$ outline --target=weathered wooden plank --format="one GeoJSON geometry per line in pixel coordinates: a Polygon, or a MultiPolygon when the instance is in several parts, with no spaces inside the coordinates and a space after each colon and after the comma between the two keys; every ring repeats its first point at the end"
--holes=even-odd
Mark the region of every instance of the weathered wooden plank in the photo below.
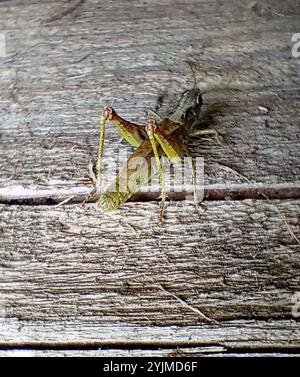
{"type": "Polygon", "coordinates": [[[36,350],[32,349],[26,350],[12,350],[0,351],[0,357],[132,357],[151,357],[164,356],[162,357],[175,356],[187,357],[194,356],[207,356],[216,354],[223,355],[224,347],[200,347],[165,349],[150,350],[136,349],[129,350],[123,349],[109,349],[87,350],[36,350]]]}
{"type": "Polygon", "coordinates": [[[229,321],[217,324],[197,324],[193,326],[180,326],[128,325],[123,323],[95,324],[91,318],[87,320],[77,319],[65,319],[61,321],[20,321],[14,318],[7,318],[0,327],[1,347],[10,347],[14,349],[20,347],[36,350],[40,348],[47,349],[94,349],[104,347],[111,349],[136,349],[140,348],[147,349],[175,348],[210,347],[214,349],[222,347],[224,352],[251,352],[268,352],[272,350],[278,352],[296,352],[299,347],[300,336],[298,323],[294,320],[271,320],[267,321],[243,320],[229,321]]]}
{"type": "MultiPolygon", "coordinates": [[[[201,144],[194,152],[194,156],[204,156],[205,168],[205,184],[223,184],[261,182],[266,184],[273,183],[291,182],[299,180],[299,127],[297,114],[299,98],[294,98],[293,102],[294,110],[285,115],[290,123],[285,123],[278,113],[271,120],[272,126],[267,128],[267,120],[256,119],[250,115],[233,117],[229,115],[222,120],[222,125],[219,129],[225,137],[224,144],[210,143],[206,146],[201,144]],[[232,122],[237,122],[236,126],[232,126],[232,122]]],[[[3,117],[8,123],[1,125],[1,185],[15,185],[21,182],[29,185],[54,187],[56,182],[80,186],[89,184],[87,177],[87,165],[92,155],[95,159],[97,139],[96,121],[86,129],[80,129],[73,118],[76,114],[71,115],[71,111],[62,111],[68,120],[68,112],[70,117],[65,125],[57,124],[54,131],[52,126],[47,130],[34,130],[35,124],[24,125],[24,120],[28,123],[22,111],[18,116],[14,110],[10,114],[5,107],[3,117]],[[48,137],[45,131],[51,133],[48,137]],[[12,117],[17,118],[14,123],[12,117]]],[[[120,146],[117,133],[111,129],[108,133],[108,141],[105,150],[106,158],[113,159],[118,163],[119,149],[125,152],[126,148],[124,144],[120,146]]],[[[45,113],[40,112],[39,119],[32,121],[39,127],[46,127],[42,118],[48,113],[45,107],[45,113]]],[[[30,113],[34,116],[37,112],[31,109],[30,113]]],[[[46,101],[44,105],[49,109],[50,104],[46,101]]],[[[36,98],[36,107],[41,103],[36,98]]],[[[282,103],[282,109],[287,108],[282,103]]],[[[86,114],[87,120],[90,115],[86,114]]]]}
{"type": "Polygon", "coordinates": [[[195,347],[193,348],[161,349],[159,350],[120,350],[116,349],[106,350],[93,350],[63,351],[47,350],[43,351],[37,350],[12,350],[0,351],[0,357],[170,357],[174,356],[179,357],[195,357],[199,356],[204,357],[279,357],[299,357],[299,354],[295,353],[266,353],[262,352],[240,353],[228,353],[226,352],[222,353],[222,347],[195,347]]]}
{"type": "MultiPolygon", "coordinates": [[[[115,107],[130,119],[145,121],[147,109],[155,106],[161,93],[167,93],[162,112],[187,85],[189,74],[182,61],[190,55],[198,61],[201,69],[197,74],[202,87],[233,87],[241,89],[240,93],[212,92],[206,101],[227,97],[230,105],[223,116],[218,118],[217,126],[225,138],[223,147],[215,143],[206,148],[202,146],[195,149],[195,155],[204,155],[206,164],[205,184],[223,184],[252,182],[275,183],[299,181],[299,65],[297,59],[290,58],[291,36],[298,26],[298,5],[288,2],[255,7],[248,3],[236,5],[231,2],[189,2],[172,3],[172,18],[166,11],[168,2],[150,2],[145,8],[133,3],[118,3],[117,9],[111,1],[103,7],[92,1],[86,1],[72,13],[48,23],[43,21],[67,10],[73,3],[49,3],[41,7],[37,4],[5,8],[0,17],[0,24],[7,33],[8,58],[0,60],[1,116],[1,185],[27,184],[37,186],[42,183],[52,188],[58,179],[62,184],[87,187],[86,168],[91,153],[95,156],[97,137],[97,117],[102,108],[116,99],[115,107]],[[164,16],[169,20],[161,24],[164,16]],[[138,21],[132,19],[134,13],[138,21]]],[[[118,136],[112,129],[108,134],[108,159],[119,152],[118,136]]]]}
{"type": "Polygon", "coordinates": [[[96,212],[93,205],[56,207],[52,206],[1,206],[1,270],[0,293],[7,317],[17,318],[23,323],[29,320],[44,321],[72,318],[91,321],[95,324],[126,322],[143,325],[152,324],[194,324],[208,320],[205,316],[217,321],[256,318],[261,319],[292,318],[293,298],[299,289],[299,237],[300,200],[273,201],[248,200],[232,202],[204,202],[200,213],[191,205],[171,204],[166,211],[166,224],[162,227],[159,222],[158,203],[128,204],[112,214],[105,215],[96,212]]]}

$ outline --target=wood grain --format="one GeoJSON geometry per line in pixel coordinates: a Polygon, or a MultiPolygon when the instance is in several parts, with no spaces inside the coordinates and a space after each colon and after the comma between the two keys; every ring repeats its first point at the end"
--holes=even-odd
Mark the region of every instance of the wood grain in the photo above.
{"type": "MultiPolygon", "coordinates": [[[[169,357],[175,356],[186,357],[208,356],[212,355],[217,356],[221,354],[217,352],[223,352],[225,347],[192,347],[190,348],[178,348],[170,349],[148,350],[139,349],[139,350],[108,349],[98,350],[73,350],[69,351],[55,350],[48,350],[44,351],[36,350],[12,350],[0,351],[0,357],[156,357],[160,356],[169,357]]],[[[289,356],[289,354],[281,354],[285,355],[289,356]]]]}
{"type": "Polygon", "coordinates": [[[299,349],[299,325],[294,320],[280,320],[260,321],[254,320],[230,321],[216,325],[199,324],[195,326],[158,326],[148,325],[144,326],[125,324],[101,324],[96,327],[95,323],[72,318],[61,321],[31,321],[21,322],[15,319],[6,319],[0,329],[2,342],[1,347],[30,350],[94,350],[104,347],[113,350],[143,349],[147,350],[156,349],[169,349],[186,348],[191,351],[198,347],[211,354],[216,350],[232,353],[236,352],[245,353],[250,352],[265,353],[270,352],[297,353],[299,349]]]}
{"type": "Polygon", "coordinates": [[[15,317],[22,321],[35,320],[55,320],[71,316],[103,323],[126,322],[138,324],[193,324],[206,321],[203,315],[217,321],[226,321],[238,318],[251,319],[292,318],[292,295],[299,289],[299,245],[292,235],[299,234],[299,201],[291,200],[271,202],[246,200],[233,202],[206,202],[200,212],[194,210],[194,206],[171,204],[167,209],[165,227],[159,224],[158,205],[150,203],[129,204],[110,216],[97,213],[92,205],[55,207],[51,206],[1,206],[2,270],[1,293],[8,317],[15,317]]]}
{"type": "Polygon", "coordinates": [[[298,353],[266,353],[262,352],[240,353],[224,353],[224,349],[221,347],[197,347],[192,348],[163,349],[155,350],[99,350],[91,351],[87,350],[81,351],[57,351],[17,350],[0,351],[0,357],[162,357],[197,357],[201,356],[214,357],[285,357],[299,357],[298,353]],[[221,354],[217,352],[223,351],[221,354]]]}

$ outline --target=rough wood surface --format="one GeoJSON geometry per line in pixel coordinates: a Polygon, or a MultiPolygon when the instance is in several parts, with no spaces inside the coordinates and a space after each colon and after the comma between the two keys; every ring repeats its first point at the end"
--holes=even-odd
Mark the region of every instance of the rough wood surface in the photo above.
{"type": "MultiPolygon", "coordinates": [[[[193,347],[191,348],[182,348],[151,350],[124,350],[120,349],[100,350],[86,350],[58,351],[53,350],[49,351],[25,350],[12,350],[0,351],[0,357],[71,357],[124,357],[151,357],[164,356],[162,357],[175,356],[188,357],[216,355],[217,356],[224,351],[224,347],[193,347]]],[[[288,356],[290,354],[282,354],[288,356]]]]}
{"type": "Polygon", "coordinates": [[[61,351],[49,350],[45,351],[31,350],[12,350],[0,351],[0,357],[174,357],[172,356],[181,357],[211,357],[268,357],[299,357],[299,354],[295,353],[266,353],[262,352],[240,353],[223,353],[225,348],[219,347],[194,347],[190,348],[163,349],[155,350],[121,350],[117,349],[107,350],[95,350],[61,351]]]}
{"type": "Polygon", "coordinates": [[[160,326],[110,323],[95,325],[94,320],[82,322],[81,318],[77,319],[66,318],[61,321],[23,321],[7,318],[1,327],[1,347],[9,348],[66,350],[87,349],[94,350],[102,347],[110,349],[150,349],[191,348],[199,347],[212,348],[211,353],[214,349],[222,347],[225,352],[274,352],[299,352],[299,326],[295,320],[272,320],[268,321],[246,320],[229,321],[217,324],[196,324],[195,326],[173,325],[160,326]]]}
{"type": "Polygon", "coordinates": [[[5,314],[2,339],[14,343],[48,340],[64,343],[68,340],[72,342],[93,341],[108,344],[112,342],[137,343],[150,341],[149,334],[157,345],[160,330],[163,343],[174,342],[174,338],[166,336],[157,325],[180,329],[190,336],[188,343],[206,343],[211,336],[219,344],[228,345],[225,340],[251,348],[266,345],[270,347],[296,347],[300,345],[300,330],[292,314],[293,296],[299,288],[299,245],[291,233],[298,230],[300,202],[295,200],[269,202],[247,200],[231,202],[206,202],[200,213],[191,206],[170,205],[167,210],[165,227],[160,227],[158,220],[158,205],[151,203],[128,204],[113,215],[95,215],[93,205],[56,207],[50,206],[1,206],[2,265],[1,299],[5,314]],[[66,338],[68,321],[75,331],[66,338]],[[125,336],[122,326],[126,322],[131,333],[125,336]],[[146,336],[141,336],[145,330],[149,332],[146,336]],[[240,319],[237,324],[228,322],[240,319]],[[33,332],[31,326],[40,328],[33,332]],[[117,331],[114,336],[109,331],[117,331]],[[208,334],[203,338],[202,331],[208,334]]]}
{"type": "MultiPolygon", "coordinates": [[[[165,93],[162,112],[168,107],[173,96],[178,95],[191,84],[191,76],[183,60],[191,57],[199,63],[198,81],[202,88],[236,88],[240,91],[213,91],[205,97],[207,102],[221,99],[228,103],[222,116],[217,118],[217,127],[224,136],[224,146],[211,142],[208,147],[198,145],[194,153],[205,157],[206,170],[205,183],[213,184],[247,183],[251,182],[274,183],[299,181],[299,63],[291,57],[291,35],[297,30],[299,9],[293,1],[255,6],[253,2],[234,2],[200,1],[172,2],[171,13],[167,1],[162,2],[151,1],[141,6],[132,2],[104,3],[86,0],[70,13],[65,13],[73,4],[53,1],[42,6],[35,3],[8,7],[7,2],[1,3],[0,27],[7,35],[7,58],[0,61],[0,84],[1,146],[1,186],[10,186],[19,183],[35,186],[80,185],[92,187],[87,179],[87,165],[91,155],[95,156],[97,137],[97,119],[104,106],[113,103],[120,113],[130,119],[145,122],[148,108],[155,108],[159,97],[165,93]]],[[[106,156],[111,159],[118,153],[119,135],[111,128],[107,134],[106,156]]]]}
{"type": "MultiPolygon", "coordinates": [[[[183,355],[297,354],[300,346],[300,328],[295,304],[299,295],[300,133],[299,123],[300,85],[300,60],[292,57],[292,34],[299,32],[300,3],[291,0],[283,1],[154,0],[142,2],[85,0],[81,1],[12,1],[0,1],[0,33],[5,33],[7,56],[0,59],[0,203],[0,227],[0,350],[0,356],[27,353],[54,355],[169,355],[181,350],[183,355]],[[222,145],[213,140],[205,143],[193,142],[193,155],[205,157],[205,200],[198,213],[192,206],[179,201],[168,205],[165,226],[158,225],[158,203],[152,201],[158,194],[136,196],[137,203],[130,203],[111,215],[97,214],[92,204],[77,204],[93,188],[87,176],[88,161],[95,156],[97,141],[97,119],[103,107],[112,104],[126,118],[144,123],[149,108],[157,108],[162,115],[175,103],[181,92],[192,84],[192,78],[184,60],[190,58],[198,64],[197,79],[202,90],[216,88],[204,95],[205,102],[223,101],[223,112],[215,118],[215,126],[223,136],[222,145]],[[70,198],[69,205],[49,205],[70,198]]],[[[114,159],[119,153],[119,147],[127,148],[113,128],[109,126],[105,148],[106,159],[114,159]]],[[[182,192],[173,198],[182,200],[182,192]]]]}

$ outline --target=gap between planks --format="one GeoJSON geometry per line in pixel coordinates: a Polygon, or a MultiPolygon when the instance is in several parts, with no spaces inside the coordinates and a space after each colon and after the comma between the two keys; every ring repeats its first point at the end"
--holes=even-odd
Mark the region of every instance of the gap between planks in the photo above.
{"type": "Polygon", "coordinates": [[[102,348],[125,350],[151,350],[177,348],[191,349],[196,347],[209,349],[210,348],[215,348],[220,352],[250,353],[263,352],[267,353],[282,352],[287,354],[292,353],[300,353],[300,347],[296,345],[292,346],[271,347],[268,345],[264,345],[258,346],[257,344],[253,347],[249,346],[249,344],[245,344],[245,346],[238,346],[238,347],[220,344],[212,342],[202,342],[191,340],[187,342],[169,340],[157,341],[139,341],[139,342],[127,340],[125,341],[91,341],[87,342],[77,341],[54,341],[45,341],[41,342],[37,341],[25,342],[18,342],[14,341],[10,342],[0,342],[0,351],[9,350],[58,350],[62,351],[73,350],[98,350],[102,348]]]}
{"type": "MultiPolygon", "coordinates": [[[[45,188],[41,187],[31,188],[20,184],[9,187],[0,188],[0,203],[9,204],[27,204],[32,205],[77,203],[80,202],[89,202],[96,201],[92,194],[93,188],[90,186],[71,186],[66,188],[62,187],[57,187],[45,188]]],[[[234,184],[226,186],[222,185],[208,185],[199,187],[199,192],[204,192],[201,199],[210,200],[219,200],[230,199],[234,200],[255,199],[300,199],[300,181],[293,183],[280,183],[267,185],[265,184],[234,184]]],[[[156,192],[138,192],[131,200],[136,202],[157,200],[159,196],[158,186],[156,192]]],[[[186,199],[187,196],[193,196],[193,190],[182,192],[168,192],[168,199],[179,201],[186,199]]]]}

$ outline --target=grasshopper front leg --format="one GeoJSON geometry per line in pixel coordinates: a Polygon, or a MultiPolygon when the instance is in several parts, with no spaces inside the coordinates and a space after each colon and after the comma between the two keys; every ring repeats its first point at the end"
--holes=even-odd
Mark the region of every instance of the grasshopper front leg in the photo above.
{"type": "Polygon", "coordinates": [[[112,107],[106,107],[103,112],[99,122],[99,135],[98,150],[96,166],[96,192],[99,193],[101,186],[101,165],[103,154],[103,150],[105,135],[105,130],[106,122],[111,121],[117,128],[122,137],[127,141],[130,145],[138,147],[145,139],[145,132],[142,127],[138,125],[128,121],[119,116],[116,112],[112,107]]]}
{"type": "Polygon", "coordinates": [[[164,180],[163,170],[160,158],[158,151],[158,145],[162,148],[164,152],[171,162],[175,163],[179,163],[183,155],[183,149],[180,143],[179,143],[170,136],[164,133],[159,127],[156,121],[150,120],[147,125],[146,130],[149,139],[152,147],[159,175],[161,195],[161,212],[160,216],[161,222],[163,218],[164,207],[166,196],[166,192],[164,180]]]}

